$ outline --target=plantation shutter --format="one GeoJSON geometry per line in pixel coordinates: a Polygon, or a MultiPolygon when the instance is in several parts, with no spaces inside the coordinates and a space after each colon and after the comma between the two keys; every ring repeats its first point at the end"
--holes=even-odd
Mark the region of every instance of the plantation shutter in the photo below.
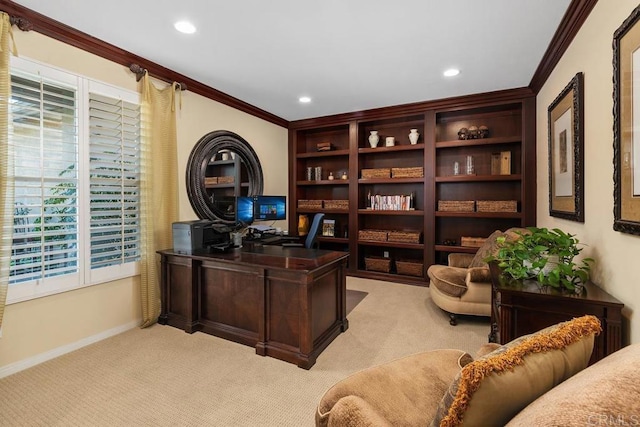
{"type": "Polygon", "coordinates": [[[90,245],[92,269],[138,261],[140,257],[140,109],[139,105],[100,94],[89,93],[89,137],[90,211],[90,245]]]}
{"type": "Polygon", "coordinates": [[[48,81],[38,75],[14,74],[11,78],[11,90],[9,140],[14,152],[14,181],[15,191],[14,236],[10,273],[10,283],[31,281],[78,272],[78,131],[76,111],[76,88],[56,82],[48,81]]]}

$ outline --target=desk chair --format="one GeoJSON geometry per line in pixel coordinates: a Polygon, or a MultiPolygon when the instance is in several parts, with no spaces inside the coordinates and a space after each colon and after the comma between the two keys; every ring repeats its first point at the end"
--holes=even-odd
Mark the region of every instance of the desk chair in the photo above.
{"type": "Polygon", "coordinates": [[[322,220],[325,214],[323,213],[316,213],[314,217],[307,236],[304,243],[295,242],[288,242],[282,243],[282,247],[305,247],[309,249],[314,247],[317,242],[317,236],[319,233],[322,220]]]}

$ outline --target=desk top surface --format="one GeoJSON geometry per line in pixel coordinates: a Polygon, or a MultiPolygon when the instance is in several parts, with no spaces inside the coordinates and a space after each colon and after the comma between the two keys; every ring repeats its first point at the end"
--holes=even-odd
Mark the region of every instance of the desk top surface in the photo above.
{"type": "Polygon", "coordinates": [[[299,270],[312,270],[347,258],[349,254],[345,252],[323,250],[298,247],[287,247],[268,245],[252,244],[232,249],[227,252],[212,253],[206,252],[198,252],[191,254],[186,254],[175,252],[171,249],[157,251],[163,255],[178,256],[202,260],[212,260],[237,264],[257,265],[266,267],[299,270]]]}

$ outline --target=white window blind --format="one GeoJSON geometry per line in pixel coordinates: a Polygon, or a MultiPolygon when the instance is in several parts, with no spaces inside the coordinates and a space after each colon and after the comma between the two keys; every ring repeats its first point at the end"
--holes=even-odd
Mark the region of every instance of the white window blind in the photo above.
{"type": "Polygon", "coordinates": [[[140,105],[95,93],[89,93],[89,127],[90,225],[91,269],[138,261],[140,256],[140,105]]]}
{"type": "Polygon", "coordinates": [[[76,111],[76,90],[74,86],[48,80],[38,75],[14,73],[11,78],[10,120],[9,139],[15,153],[14,164],[15,205],[14,220],[14,237],[10,273],[10,283],[41,280],[50,277],[77,273],[79,268],[78,255],[78,131],[76,111]]]}
{"type": "Polygon", "coordinates": [[[9,108],[9,137],[14,159],[13,180],[15,191],[14,232],[7,304],[17,302],[123,278],[139,274],[140,246],[140,151],[141,117],[138,93],[125,90],[23,58],[11,57],[12,91],[9,108]]]}

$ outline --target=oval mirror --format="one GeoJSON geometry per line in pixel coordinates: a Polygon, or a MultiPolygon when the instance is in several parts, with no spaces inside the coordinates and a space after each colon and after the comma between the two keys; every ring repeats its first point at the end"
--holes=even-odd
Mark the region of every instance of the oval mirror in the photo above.
{"type": "Polygon", "coordinates": [[[188,159],[186,170],[186,184],[188,197],[192,207],[199,218],[227,222],[235,222],[235,197],[261,195],[263,190],[263,175],[261,165],[256,153],[246,140],[233,132],[222,130],[217,130],[204,135],[195,145],[188,159]]]}

